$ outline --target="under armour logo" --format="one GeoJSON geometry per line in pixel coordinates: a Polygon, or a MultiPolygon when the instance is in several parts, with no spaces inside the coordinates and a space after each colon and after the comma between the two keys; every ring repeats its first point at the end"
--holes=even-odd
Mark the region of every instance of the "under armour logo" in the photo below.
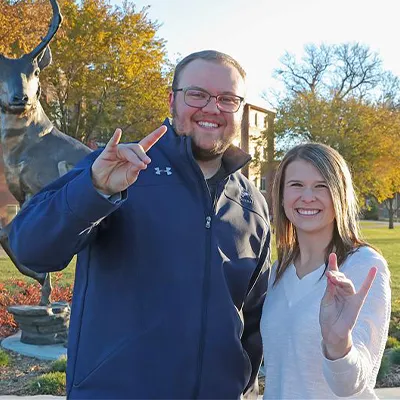
{"type": "Polygon", "coordinates": [[[240,194],[240,199],[242,202],[251,204],[253,203],[253,199],[251,194],[246,190],[242,190],[240,194]]]}
{"type": "Polygon", "coordinates": [[[157,175],[161,175],[161,173],[166,173],[168,175],[172,175],[171,167],[167,167],[164,169],[160,169],[160,167],[156,167],[154,168],[155,170],[155,174],[157,175]]]}

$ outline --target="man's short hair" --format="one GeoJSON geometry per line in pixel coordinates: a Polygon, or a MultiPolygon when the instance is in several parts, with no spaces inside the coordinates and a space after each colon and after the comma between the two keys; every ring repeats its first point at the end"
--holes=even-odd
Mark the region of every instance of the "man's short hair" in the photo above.
{"type": "Polygon", "coordinates": [[[172,89],[178,89],[178,85],[180,76],[184,68],[191,62],[195,60],[200,59],[208,61],[213,61],[221,64],[230,65],[234,66],[241,75],[244,80],[246,76],[245,71],[239,63],[234,59],[230,56],[224,53],[218,51],[212,50],[204,50],[198,52],[192,53],[187,56],[180,61],[175,68],[172,86],[172,89]]]}

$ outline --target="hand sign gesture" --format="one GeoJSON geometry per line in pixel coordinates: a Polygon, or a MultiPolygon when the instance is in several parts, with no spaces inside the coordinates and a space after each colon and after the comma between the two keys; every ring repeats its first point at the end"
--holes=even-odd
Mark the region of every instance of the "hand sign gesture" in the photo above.
{"type": "Polygon", "coordinates": [[[326,273],[327,279],[327,287],[324,295],[321,301],[319,318],[323,341],[328,353],[335,354],[332,358],[341,358],[348,352],[351,345],[351,332],[357,320],[360,311],[375,278],[377,271],[376,266],[370,269],[359,291],[356,291],[352,281],[347,278],[343,273],[338,270],[336,254],[332,253],[329,257],[328,269],[326,273]],[[329,349],[333,349],[332,353],[329,349]]]}
{"type": "Polygon", "coordinates": [[[122,133],[121,129],[116,129],[113,135],[102,152],[92,165],[92,179],[94,187],[105,194],[111,195],[122,191],[126,189],[136,181],[140,171],[146,169],[151,160],[146,153],[164,134],[167,130],[166,126],[161,126],[144,138],[139,143],[129,144],[119,144],[122,133]]]}

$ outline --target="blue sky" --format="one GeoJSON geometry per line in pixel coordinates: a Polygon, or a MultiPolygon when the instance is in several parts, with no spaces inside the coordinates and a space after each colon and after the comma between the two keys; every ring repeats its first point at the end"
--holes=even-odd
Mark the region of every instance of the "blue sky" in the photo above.
{"type": "MultiPolygon", "coordinates": [[[[159,30],[159,36],[165,39],[169,57],[173,61],[194,51],[210,48],[225,52],[233,56],[244,66],[248,76],[249,100],[253,102],[262,102],[259,96],[266,89],[279,87],[272,76],[273,69],[279,67],[279,58],[287,51],[301,56],[304,44],[324,42],[330,44],[356,41],[368,45],[373,50],[378,52],[383,60],[385,68],[400,76],[400,53],[399,36],[400,0],[303,0],[133,0],[139,9],[150,4],[148,14],[151,20],[156,20],[162,25],[159,30]]],[[[111,0],[113,4],[120,4],[122,0],[111,0]]]]}

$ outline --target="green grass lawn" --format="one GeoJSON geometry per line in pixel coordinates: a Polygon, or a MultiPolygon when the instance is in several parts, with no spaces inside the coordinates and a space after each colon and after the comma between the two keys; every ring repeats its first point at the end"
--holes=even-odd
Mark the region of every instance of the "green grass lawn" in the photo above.
{"type": "MultiPolygon", "coordinates": [[[[0,283],[4,283],[9,280],[14,279],[21,279],[27,282],[36,282],[31,278],[27,277],[21,274],[16,268],[9,258],[0,258],[0,283]]],[[[72,283],[74,278],[75,268],[75,258],[71,261],[70,265],[61,272],[60,284],[64,285],[67,283],[72,283]]]]}
{"type": "Polygon", "coordinates": [[[362,222],[362,232],[366,240],[380,250],[387,261],[391,272],[392,284],[392,311],[400,312],[400,226],[395,227],[395,229],[389,230],[386,224],[378,224],[371,222],[362,222]]]}
{"type": "MultiPolygon", "coordinates": [[[[400,311],[400,227],[398,226],[393,230],[389,230],[386,223],[364,222],[364,220],[361,224],[364,237],[370,243],[380,249],[387,261],[392,275],[392,305],[393,311],[400,311]]],[[[0,258],[0,282],[15,278],[28,280],[32,280],[21,275],[8,258],[0,258]]],[[[75,260],[73,260],[69,266],[63,270],[60,282],[62,284],[67,282],[71,283],[73,279],[75,267],[75,260]]],[[[276,252],[274,248],[272,254],[272,259],[276,260],[276,252]]]]}

